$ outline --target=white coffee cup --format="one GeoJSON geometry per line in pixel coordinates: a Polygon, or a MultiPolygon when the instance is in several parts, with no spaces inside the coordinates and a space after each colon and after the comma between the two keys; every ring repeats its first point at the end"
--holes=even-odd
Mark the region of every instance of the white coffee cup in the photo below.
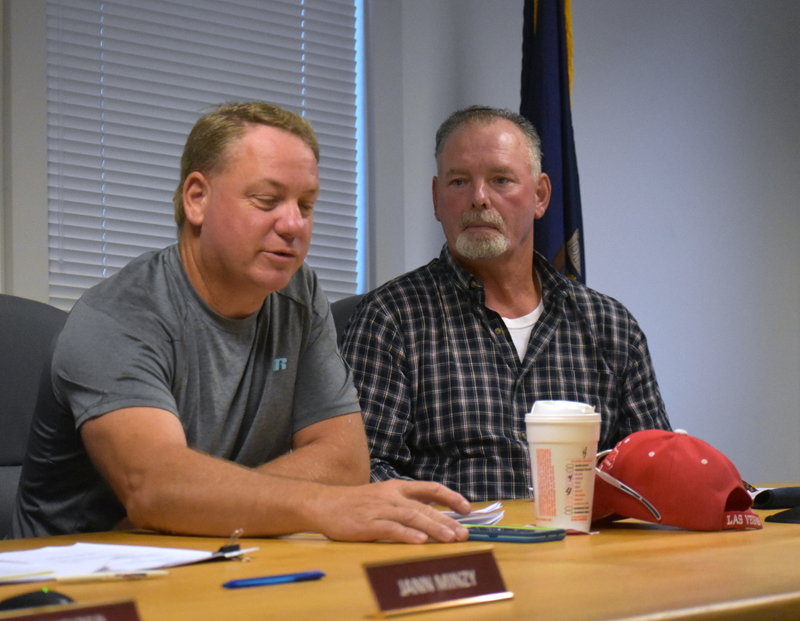
{"type": "Polygon", "coordinates": [[[595,463],[600,432],[600,416],[592,405],[571,401],[537,401],[525,418],[533,481],[537,525],[586,532],[590,530],[595,474],[595,463]]]}

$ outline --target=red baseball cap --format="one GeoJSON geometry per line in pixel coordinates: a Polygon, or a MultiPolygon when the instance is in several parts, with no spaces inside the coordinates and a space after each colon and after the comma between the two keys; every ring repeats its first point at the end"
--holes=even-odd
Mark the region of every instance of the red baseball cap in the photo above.
{"type": "Polygon", "coordinates": [[[707,443],[686,433],[660,430],[644,430],[632,434],[617,444],[614,449],[598,456],[604,458],[596,470],[592,520],[635,518],[655,523],[702,531],[762,529],[761,519],[750,510],[752,500],[737,469],[727,457],[707,443]]]}

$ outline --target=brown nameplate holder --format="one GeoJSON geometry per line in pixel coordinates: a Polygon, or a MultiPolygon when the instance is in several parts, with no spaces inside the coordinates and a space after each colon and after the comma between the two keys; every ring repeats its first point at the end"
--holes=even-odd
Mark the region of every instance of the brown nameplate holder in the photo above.
{"type": "Polygon", "coordinates": [[[125,600],[88,605],[79,605],[74,603],[38,608],[30,608],[14,611],[0,612],[0,621],[84,621],[88,619],[95,621],[141,621],[134,600],[125,600]]]}
{"type": "Polygon", "coordinates": [[[382,615],[386,616],[509,599],[513,597],[513,593],[507,591],[491,549],[486,550],[381,563],[364,564],[364,568],[372,591],[382,615]]]}

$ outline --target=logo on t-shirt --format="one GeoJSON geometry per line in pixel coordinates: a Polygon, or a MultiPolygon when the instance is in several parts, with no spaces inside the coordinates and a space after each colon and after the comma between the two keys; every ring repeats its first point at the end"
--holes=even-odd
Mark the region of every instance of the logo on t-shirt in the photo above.
{"type": "Polygon", "coordinates": [[[275,371],[284,370],[287,368],[287,359],[285,358],[278,358],[274,359],[274,369],[275,371]]]}

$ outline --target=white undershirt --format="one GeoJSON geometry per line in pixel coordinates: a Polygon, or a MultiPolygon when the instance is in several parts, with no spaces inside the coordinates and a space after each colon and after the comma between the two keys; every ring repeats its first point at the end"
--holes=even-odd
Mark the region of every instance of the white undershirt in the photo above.
{"type": "Polygon", "coordinates": [[[543,312],[543,303],[541,299],[536,309],[530,313],[521,317],[511,319],[511,318],[502,317],[510,333],[511,337],[519,356],[520,362],[524,359],[532,329],[535,324],[543,312]]]}

